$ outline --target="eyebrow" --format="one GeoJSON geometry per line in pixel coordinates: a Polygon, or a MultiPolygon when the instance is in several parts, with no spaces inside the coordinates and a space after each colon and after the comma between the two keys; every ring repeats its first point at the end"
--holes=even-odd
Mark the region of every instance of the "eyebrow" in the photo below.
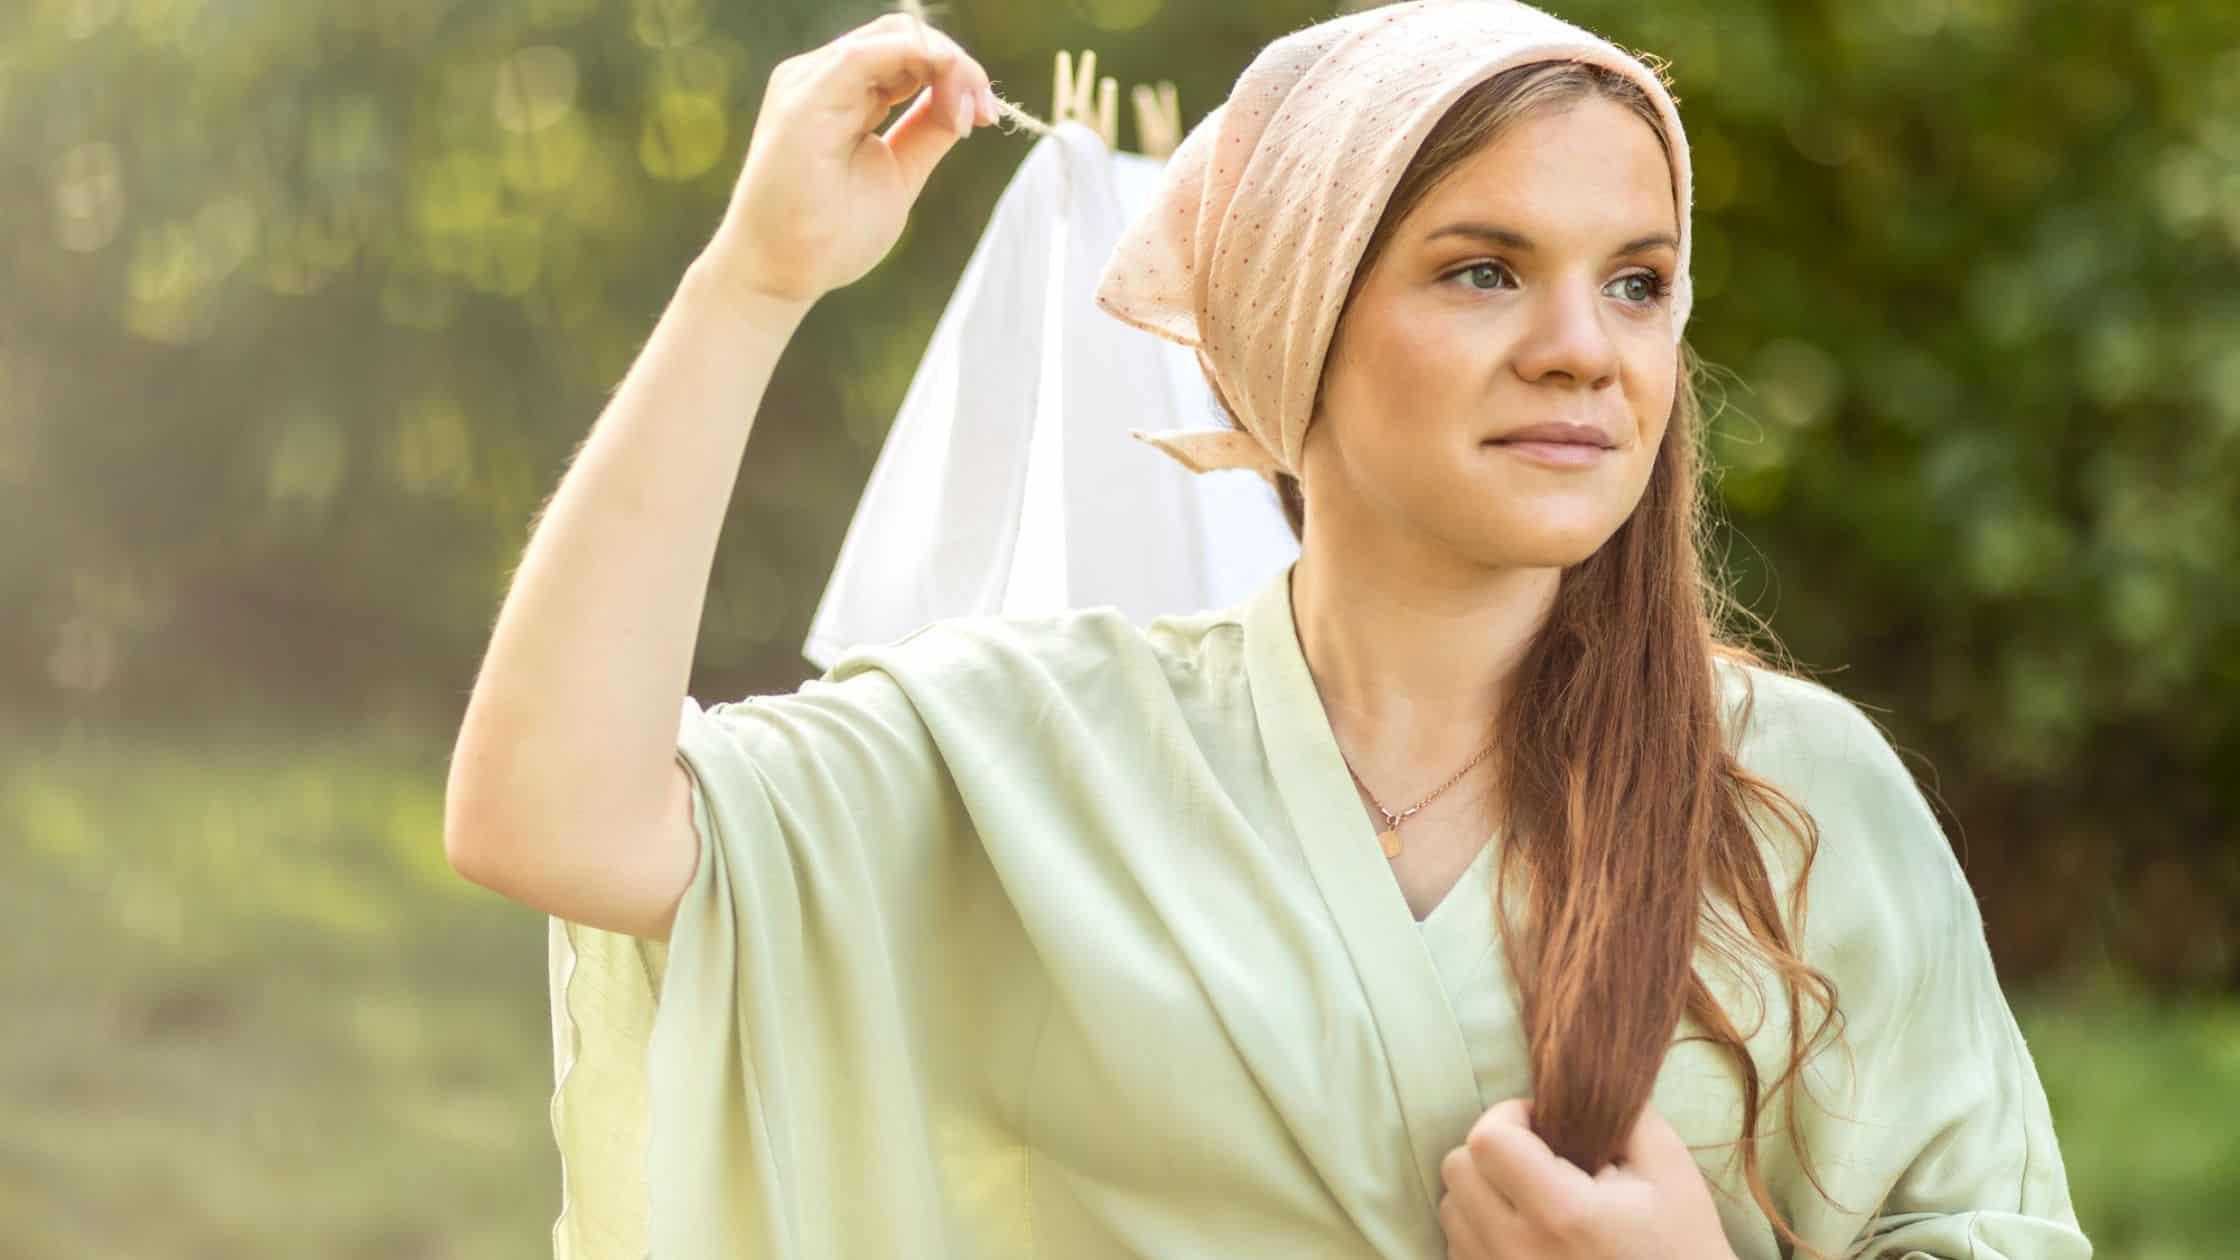
{"type": "MultiPolygon", "coordinates": [[[[1523,235],[1510,229],[1480,222],[1465,221],[1448,224],[1428,234],[1426,242],[1450,235],[1472,238],[1526,252],[1535,249],[1534,243],[1523,235]]],[[[1612,253],[1614,257],[1639,254],[1660,246],[1678,249],[1678,242],[1672,234],[1659,232],[1640,237],[1625,244],[1612,253]]]]}

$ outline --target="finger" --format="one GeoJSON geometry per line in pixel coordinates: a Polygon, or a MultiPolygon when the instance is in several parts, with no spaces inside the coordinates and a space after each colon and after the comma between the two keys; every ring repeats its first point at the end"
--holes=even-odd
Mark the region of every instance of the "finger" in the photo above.
{"type": "MultiPolygon", "coordinates": [[[[1466,1147],[1458,1147],[1449,1152],[1442,1164],[1442,1175],[1447,1191],[1442,1197],[1442,1212],[1451,1214],[1464,1222],[1467,1237],[1476,1244],[1477,1253],[1500,1258],[1502,1243],[1518,1235],[1518,1210],[1499,1189],[1480,1173],[1466,1147]]],[[[1456,1237],[1450,1228],[1450,1238],[1456,1237]]]]}
{"type": "Polygon", "coordinates": [[[895,103],[939,81],[955,56],[930,40],[921,40],[903,29],[845,37],[821,51],[812,81],[810,103],[815,107],[856,112],[859,137],[875,128],[895,103]]]}
{"type": "Polygon", "coordinates": [[[1521,1209],[1530,1212],[1534,1204],[1569,1199],[1591,1186],[1592,1178],[1571,1162],[1555,1154],[1531,1131],[1503,1126],[1474,1131],[1465,1145],[1481,1175],[1521,1209]]]}
{"type": "Polygon", "coordinates": [[[960,78],[959,89],[973,105],[975,121],[981,124],[991,124],[999,120],[1000,113],[995,104],[991,77],[986,68],[945,33],[933,28],[927,28],[931,37],[947,43],[954,51],[960,78]]]}
{"type": "Polygon", "coordinates": [[[1532,1128],[1532,1104],[1529,1098],[1516,1097],[1503,1100],[1488,1108],[1473,1125],[1465,1142],[1466,1147],[1471,1144],[1469,1139],[1477,1137],[1482,1132],[1494,1129],[1508,1129],[1538,1139],[1532,1128]]]}
{"type": "Polygon", "coordinates": [[[973,107],[968,99],[942,95],[942,87],[937,84],[928,87],[921,98],[892,126],[879,136],[877,142],[885,145],[906,182],[913,200],[923,188],[933,169],[947,152],[966,135],[971,124],[969,115],[961,125],[942,101],[960,99],[968,110],[973,107]]]}
{"type": "Polygon", "coordinates": [[[937,162],[976,125],[982,110],[979,100],[979,88],[966,59],[960,54],[952,60],[936,85],[928,90],[927,99],[881,136],[914,196],[923,188],[937,162]]]}
{"type": "Polygon", "coordinates": [[[1465,1145],[1480,1172],[1522,1216],[1537,1221],[1560,1220],[1573,1216],[1590,1197],[1594,1184],[1591,1177],[1568,1160],[1556,1155],[1527,1124],[1531,1108],[1521,1100],[1510,1100],[1489,1110],[1472,1129],[1465,1145]]]}
{"type": "Polygon", "coordinates": [[[914,16],[899,8],[883,12],[878,16],[844,32],[829,42],[836,43],[872,34],[900,31],[910,31],[916,29],[920,24],[914,16]]]}
{"type": "Polygon", "coordinates": [[[1450,1150],[1441,1162],[1442,1183],[1447,1194],[1469,1189],[1475,1197],[1483,1197],[1512,1213],[1516,1209],[1502,1188],[1487,1178],[1467,1146],[1459,1146],[1450,1150]]]}
{"type": "Polygon", "coordinates": [[[941,67],[940,60],[916,39],[898,33],[847,36],[779,63],[772,73],[764,104],[766,112],[775,107],[802,117],[826,117],[845,121],[844,126],[818,126],[808,129],[834,156],[845,158],[877,129],[896,102],[909,98],[937,80],[941,67]]]}
{"type": "Polygon", "coordinates": [[[1487,1237],[1458,1193],[1451,1191],[1441,1197],[1438,1209],[1438,1218],[1447,1244],[1446,1255],[1449,1260],[1497,1260],[1499,1253],[1495,1250],[1493,1241],[1487,1237]]]}
{"type": "Polygon", "coordinates": [[[1620,1160],[1646,1176],[1686,1168],[1691,1174],[1697,1171],[1693,1155],[1685,1141],[1650,1100],[1645,1103],[1627,1135],[1620,1160]]]}
{"type": "Polygon", "coordinates": [[[965,102],[971,120],[976,123],[994,121],[981,98],[992,86],[992,81],[985,68],[947,33],[930,26],[918,26],[917,30],[928,45],[944,63],[942,94],[946,102],[952,92],[965,102]]]}
{"type": "Polygon", "coordinates": [[[874,22],[862,28],[858,43],[869,44],[902,39],[914,42],[934,68],[931,78],[915,78],[898,93],[886,97],[888,105],[929,80],[936,84],[935,120],[948,122],[960,134],[982,120],[985,112],[980,96],[990,81],[986,72],[951,36],[929,25],[906,22],[887,26],[874,22]]]}
{"type": "Polygon", "coordinates": [[[985,68],[944,32],[928,27],[927,38],[949,48],[953,54],[944,91],[952,91],[963,101],[969,125],[987,125],[997,121],[998,114],[992,103],[992,81],[985,68]]]}
{"type": "Polygon", "coordinates": [[[1532,1101],[1527,1097],[1512,1097],[1496,1103],[1481,1116],[1478,1124],[1504,1124],[1530,1128],[1532,1113],[1532,1101]]]}
{"type": "Polygon", "coordinates": [[[873,22],[799,57],[799,107],[812,111],[829,111],[847,114],[856,125],[848,143],[857,143],[883,121],[894,104],[943,79],[960,53],[953,43],[937,39],[930,29],[922,35],[906,26],[873,22]]]}

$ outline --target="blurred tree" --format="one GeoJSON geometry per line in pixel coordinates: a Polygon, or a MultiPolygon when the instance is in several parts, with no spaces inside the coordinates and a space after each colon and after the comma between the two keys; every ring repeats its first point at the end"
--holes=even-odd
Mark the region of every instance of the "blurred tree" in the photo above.
{"type": "MultiPolygon", "coordinates": [[[[0,11],[0,599],[0,697],[16,722],[65,717],[193,731],[229,713],[286,711],[347,726],[383,713],[448,734],[530,519],[722,210],[771,65],[874,16],[876,3],[557,0],[240,5],[207,0],[34,0],[0,11]]],[[[1718,492],[1741,536],[1732,571],[1805,662],[1875,707],[1939,790],[2006,965],[2018,973],[2108,947],[2162,981],[2240,984],[2240,521],[2240,8],[2228,5],[2007,0],[1573,0],[1563,16],[1670,61],[1699,172],[1696,345],[1722,371],[1718,492]]],[[[805,674],[796,649],[890,414],[985,216],[1030,139],[984,131],[946,162],[892,259],[812,312],[765,400],[719,559],[701,654],[703,695],[787,688],[805,674]]],[[[1329,12],[1300,2],[1186,7],[1153,0],[955,0],[943,21],[1018,100],[1044,107],[1052,49],[1090,46],[1122,78],[1174,78],[1193,123],[1266,40],[1329,12]]]]}

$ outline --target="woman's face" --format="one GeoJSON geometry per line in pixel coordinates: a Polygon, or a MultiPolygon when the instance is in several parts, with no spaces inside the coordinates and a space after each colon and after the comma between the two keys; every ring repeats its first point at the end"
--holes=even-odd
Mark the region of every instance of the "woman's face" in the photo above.
{"type": "Polygon", "coordinates": [[[1310,534],[1332,523],[1346,545],[1403,551],[1421,542],[1485,567],[1564,567],[1583,561],[1618,530],[1643,495],[1673,406],[1678,363],[1669,290],[1675,276],[1677,224],[1668,162],[1648,123],[1628,108],[1598,96],[1523,117],[1455,169],[1399,223],[1339,323],[1325,367],[1322,398],[1306,442],[1304,477],[1310,534]],[[1573,423],[1599,428],[1610,449],[1570,448],[1567,459],[1492,440],[1542,423],[1573,423]]]}

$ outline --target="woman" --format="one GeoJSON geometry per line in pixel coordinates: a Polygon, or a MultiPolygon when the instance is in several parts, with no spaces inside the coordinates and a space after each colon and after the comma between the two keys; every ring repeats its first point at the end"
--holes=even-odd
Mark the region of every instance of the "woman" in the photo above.
{"type": "Polygon", "coordinates": [[[1660,78],[1612,45],[1508,0],[1423,0],[1332,20],[1273,42],[1172,157],[1163,192],[1114,254],[1098,302],[1128,322],[1195,345],[1236,432],[1147,437],[1194,469],[1252,467],[1276,479],[1302,544],[1299,562],[1239,606],[1133,626],[1111,609],[943,622],[846,658],[798,692],[702,708],[683,693],[716,535],[753,406],[801,314],[884,256],[933,164],[993,108],[983,70],[947,37],[884,18],[775,69],[731,208],[539,523],[464,719],[447,805],[447,851],[461,873],[555,917],[563,1255],[1319,1256],[1756,1259],[1788,1254],[2082,1259],[2091,1249],[2075,1223],[2043,1094],[1997,984],[1968,885],[1906,769],[1856,707],[1728,642],[1697,549],[1697,409],[1685,360],[1688,181],[1685,141],[1660,78]],[[925,90],[883,135],[887,108],[925,90]]]}

